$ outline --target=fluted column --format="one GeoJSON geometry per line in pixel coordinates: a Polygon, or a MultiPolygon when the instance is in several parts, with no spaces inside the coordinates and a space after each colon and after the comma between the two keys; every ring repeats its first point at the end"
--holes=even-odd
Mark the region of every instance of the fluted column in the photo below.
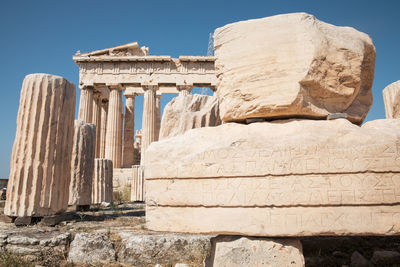
{"type": "Polygon", "coordinates": [[[161,103],[162,93],[158,93],[157,91],[156,96],[156,118],[155,125],[156,123],[155,130],[155,141],[157,141],[159,140],[159,136],[161,123],[161,103]]]}
{"type": "Polygon", "coordinates": [[[89,86],[84,86],[81,90],[80,101],[79,108],[78,119],[88,123],[92,123],[93,105],[93,87],[89,86]]]}
{"type": "Polygon", "coordinates": [[[126,99],[125,100],[126,104],[125,105],[125,109],[124,134],[123,141],[124,139],[123,148],[123,162],[122,166],[126,168],[131,167],[134,163],[135,159],[134,158],[134,118],[135,98],[135,94],[131,94],[129,95],[125,95],[126,99]]]}
{"type": "Polygon", "coordinates": [[[101,94],[97,92],[95,92],[93,98],[93,106],[92,123],[96,125],[96,139],[95,154],[95,158],[99,158],[100,154],[100,144],[101,124],[101,94]]]}
{"type": "Polygon", "coordinates": [[[123,88],[116,86],[110,88],[109,102],[106,134],[105,153],[105,158],[112,160],[114,168],[120,168],[122,163],[121,161],[122,155],[122,123],[123,113],[122,115],[123,107],[122,97],[121,92],[123,88]]]}
{"type": "Polygon", "coordinates": [[[179,92],[179,96],[182,96],[189,95],[192,89],[192,86],[190,85],[177,85],[177,89],[179,92]]]}
{"type": "Polygon", "coordinates": [[[100,142],[99,140],[100,145],[100,149],[99,158],[105,158],[105,154],[106,136],[107,123],[108,111],[108,101],[107,99],[103,99],[102,101],[101,110],[101,117],[100,138],[100,142]]]}
{"type": "Polygon", "coordinates": [[[155,140],[155,136],[156,104],[156,94],[157,86],[143,86],[144,92],[143,116],[142,123],[142,132],[141,155],[141,165],[144,165],[145,152],[148,147],[155,140]]]}
{"type": "Polygon", "coordinates": [[[45,74],[30,74],[25,77],[21,90],[16,132],[10,163],[10,170],[4,214],[15,217],[22,217],[26,216],[39,217],[61,213],[67,209],[68,204],[72,149],[74,130],[75,104],[76,94],[75,86],[62,77],[45,74]]]}

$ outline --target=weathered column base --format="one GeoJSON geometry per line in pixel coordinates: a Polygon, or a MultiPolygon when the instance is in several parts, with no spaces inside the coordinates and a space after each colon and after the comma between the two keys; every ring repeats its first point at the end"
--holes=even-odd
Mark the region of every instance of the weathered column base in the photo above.
{"type": "Polygon", "coordinates": [[[279,239],[247,237],[233,236],[218,236],[213,240],[211,256],[206,263],[206,266],[228,266],[232,267],[237,266],[305,266],[305,262],[302,250],[302,246],[300,240],[289,238],[279,239]]]}
{"type": "Polygon", "coordinates": [[[144,167],[140,165],[134,165],[132,168],[133,173],[132,177],[131,186],[131,201],[139,202],[143,202],[145,199],[144,182],[144,167]]]}

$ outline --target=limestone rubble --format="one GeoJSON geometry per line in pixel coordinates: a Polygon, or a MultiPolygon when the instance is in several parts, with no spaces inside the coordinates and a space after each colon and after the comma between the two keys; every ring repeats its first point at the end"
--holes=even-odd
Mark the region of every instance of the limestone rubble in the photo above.
{"type": "Polygon", "coordinates": [[[350,27],[340,27],[325,23],[306,13],[292,13],[234,23],[216,29],[214,35],[214,44],[216,60],[217,94],[220,101],[220,111],[222,122],[243,121],[250,118],[265,118],[269,119],[290,118],[304,118],[321,119],[332,113],[347,113],[348,119],[354,123],[361,124],[372,105],[372,87],[375,63],[375,48],[369,36],[350,27]]]}
{"type": "Polygon", "coordinates": [[[75,86],[62,77],[46,74],[31,74],[26,76],[22,85],[17,122],[16,134],[10,162],[10,172],[7,190],[7,198],[4,213],[9,216],[17,216],[22,217],[26,216],[39,217],[56,214],[66,210],[68,203],[68,190],[69,186],[74,123],[75,105],[75,86]]]}

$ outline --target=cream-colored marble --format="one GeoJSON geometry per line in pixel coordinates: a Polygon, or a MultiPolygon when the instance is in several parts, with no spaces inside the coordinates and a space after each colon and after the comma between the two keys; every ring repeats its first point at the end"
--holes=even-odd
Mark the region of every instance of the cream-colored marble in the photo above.
{"type": "Polygon", "coordinates": [[[160,93],[156,93],[156,110],[155,133],[155,141],[158,141],[160,137],[161,120],[161,116],[162,110],[161,112],[162,107],[161,106],[161,102],[162,94],[160,93]]]}
{"type": "Polygon", "coordinates": [[[144,201],[145,199],[145,188],[144,183],[145,185],[144,176],[144,167],[139,165],[136,165],[132,167],[133,175],[132,174],[131,190],[131,201],[144,201]]]}
{"type": "Polygon", "coordinates": [[[371,121],[360,127],[343,118],[329,121],[313,120],[292,120],[246,124],[229,123],[214,127],[195,129],[180,135],[153,143],[146,152],[145,171],[146,184],[147,226],[152,230],[267,236],[280,236],[346,234],[400,234],[400,213],[398,204],[400,200],[400,161],[398,155],[398,143],[400,139],[400,121],[395,119],[371,121]]]}
{"type": "Polygon", "coordinates": [[[216,60],[217,94],[220,100],[221,118],[224,122],[235,121],[243,121],[249,118],[266,118],[270,119],[289,118],[325,118],[332,113],[347,113],[348,119],[357,124],[361,124],[372,105],[372,87],[375,63],[375,48],[369,36],[350,27],[340,27],[325,23],[306,13],[293,13],[233,23],[214,30],[214,44],[216,60]]]}
{"type": "Polygon", "coordinates": [[[131,168],[134,164],[135,160],[134,156],[134,121],[135,99],[135,95],[130,95],[126,97],[125,111],[124,130],[123,142],[124,140],[123,147],[123,153],[122,157],[123,162],[122,167],[127,168],[131,168]]]}
{"type": "Polygon", "coordinates": [[[193,95],[180,95],[171,100],[166,106],[164,110],[160,132],[160,140],[182,134],[191,129],[203,127],[212,127],[222,124],[219,115],[219,106],[218,99],[213,96],[199,95],[197,94],[193,95]]]}
{"type": "Polygon", "coordinates": [[[26,216],[39,217],[56,214],[66,210],[68,203],[68,193],[71,171],[71,160],[74,129],[75,105],[76,93],[74,85],[62,77],[46,74],[30,74],[25,77],[21,91],[17,122],[16,134],[10,162],[10,172],[7,190],[7,198],[4,213],[9,216],[26,216]]]}
{"type": "Polygon", "coordinates": [[[101,128],[101,109],[102,103],[101,94],[97,92],[96,92],[93,97],[93,106],[92,121],[91,123],[95,124],[96,128],[96,139],[95,154],[95,158],[99,158],[100,156],[100,150],[101,142],[100,144],[101,128]]]}
{"type": "Polygon", "coordinates": [[[69,205],[90,205],[91,203],[92,185],[94,166],[96,139],[96,125],[83,122],[84,121],[76,120],[75,123],[74,140],[73,145],[71,165],[71,178],[69,188],[69,205]]]}
{"type": "Polygon", "coordinates": [[[101,121],[100,126],[101,124],[100,131],[100,142],[99,140],[100,146],[100,151],[99,158],[105,158],[106,137],[107,131],[107,127],[108,107],[108,100],[104,100],[103,98],[101,108],[101,121]]]}
{"type": "Polygon", "coordinates": [[[103,202],[112,202],[113,184],[113,165],[111,160],[107,159],[95,159],[94,169],[94,173],[92,187],[92,204],[99,204],[103,202]]]}
{"type": "Polygon", "coordinates": [[[118,87],[111,88],[109,103],[108,106],[107,126],[106,130],[105,151],[105,158],[112,160],[114,168],[120,168],[122,164],[122,141],[123,109],[123,105],[121,93],[121,89],[118,87]]]}
{"type": "Polygon", "coordinates": [[[273,266],[284,266],[301,267],[305,266],[305,262],[302,250],[302,246],[300,241],[295,239],[275,239],[246,237],[224,236],[220,236],[214,239],[213,262],[213,266],[224,267],[250,267],[273,266]]]}
{"type": "Polygon", "coordinates": [[[397,81],[387,86],[383,91],[383,97],[385,106],[386,118],[390,119],[393,118],[400,118],[400,81],[397,81]]]}
{"type": "Polygon", "coordinates": [[[91,86],[86,86],[81,88],[80,101],[79,108],[78,119],[88,123],[92,123],[93,107],[93,87],[91,86]]]}
{"type": "Polygon", "coordinates": [[[141,166],[144,161],[145,152],[149,145],[156,140],[155,134],[156,122],[156,91],[157,87],[151,86],[146,86],[145,89],[143,109],[142,129],[141,146],[141,166]]]}

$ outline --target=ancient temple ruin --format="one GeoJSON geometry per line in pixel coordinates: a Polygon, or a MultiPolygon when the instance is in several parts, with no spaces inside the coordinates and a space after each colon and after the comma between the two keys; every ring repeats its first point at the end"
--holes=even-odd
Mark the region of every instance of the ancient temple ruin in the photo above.
{"type": "MultiPolygon", "coordinates": [[[[78,119],[97,125],[96,141],[96,158],[106,158],[112,160],[114,168],[130,168],[138,162],[143,163],[144,152],[151,143],[158,140],[159,136],[161,116],[161,97],[165,94],[177,94],[182,95],[189,94],[194,87],[205,87],[215,91],[216,81],[214,62],[215,58],[211,56],[181,56],[177,59],[166,56],[149,55],[149,49],[145,47],[139,47],[137,41],[123,45],[86,53],[77,52],[73,59],[79,67],[79,87],[81,91],[78,119]],[[140,138],[136,138],[140,143],[135,144],[134,120],[135,100],[135,95],[144,95],[142,127],[140,138]],[[125,115],[124,112],[122,96],[125,96],[125,115]],[[137,159],[137,155],[141,155],[141,159],[137,159]]],[[[116,179],[120,178],[122,184],[129,184],[133,172],[121,170],[113,172],[116,174],[121,173],[122,177],[117,175],[116,179]]]]}
{"type": "Polygon", "coordinates": [[[181,56],[175,59],[168,56],[157,56],[149,55],[148,48],[144,47],[139,47],[138,43],[134,42],[128,44],[82,54],[78,51],[73,58],[79,68],[79,86],[81,93],[79,112],[79,119],[96,124],[98,129],[98,136],[96,157],[112,159],[114,168],[130,168],[134,163],[134,115],[135,95],[144,95],[144,99],[141,146],[142,156],[149,144],[158,139],[160,123],[160,100],[163,94],[189,94],[194,87],[207,87],[214,90],[216,85],[216,80],[214,64],[215,58],[208,56],[181,56]],[[123,113],[122,94],[126,97],[125,117],[123,113]]]}

